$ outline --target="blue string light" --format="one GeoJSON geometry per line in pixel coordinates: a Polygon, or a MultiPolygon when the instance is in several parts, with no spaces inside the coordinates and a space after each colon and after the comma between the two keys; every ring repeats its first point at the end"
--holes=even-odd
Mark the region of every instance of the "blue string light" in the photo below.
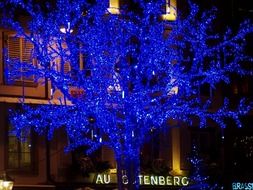
{"type": "Polygon", "coordinates": [[[209,178],[209,176],[205,175],[204,172],[204,162],[201,158],[198,148],[194,145],[193,146],[191,156],[189,157],[189,161],[191,165],[191,173],[189,177],[190,181],[190,183],[188,187],[184,187],[180,189],[183,190],[190,189],[209,190],[221,189],[224,187],[219,187],[218,184],[211,184],[208,182],[209,178]]]}
{"type": "Polygon", "coordinates": [[[199,118],[200,127],[205,127],[208,119],[213,120],[223,128],[227,127],[224,118],[233,118],[239,127],[241,127],[240,116],[247,114],[252,107],[243,99],[237,109],[229,110],[227,99],[222,107],[214,109],[209,108],[213,99],[204,100],[199,97],[199,86],[207,84],[213,89],[222,82],[230,83],[230,73],[236,73],[241,76],[252,75],[252,71],[243,68],[241,63],[252,62],[252,58],[244,54],[244,48],[246,43],[245,38],[253,29],[252,25],[247,21],[241,23],[238,33],[234,34],[229,30],[223,34],[215,34],[212,24],[215,19],[215,9],[205,12],[200,16],[197,5],[191,3],[189,16],[184,19],[179,18],[174,22],[169,22],[161,19],[163,6],[161,2],[138,1],[140,11],[122,11],[122,15],[112,15],[107,12],[108,1],[100,1],[96,4],[90,4],[83,0],[57,0],[55,5],[47,4],[45,10],[31,1],[11,0],[3,2],[0,6],[12,5],[12,9],[3,10],[4,18],[1,25],[6,28],[16,31],[18,36],[22,36],[34,46],[32,57],[38,61],[39,67],[27,62],[21,62],[14,59],[5,59],[5,63],[11,68],[5,72],[7,76],[20,76],[20,67],[22,67],[24,76],[34,76],[37,83],[43,83],[42,79],[48,79],[54,88],[60,90],[66,99],[72,102],[73,106],[59,105],[41,105],[37,106],[23,105],[22,111],[11,110],[11,121],[18,136],[28,128],[33,128],[38,134],[46,134],[50,140],[57,128],[64,127],[68,135],[69,143],[65,150],[69,151],[84,145],[89,147],[86,153],[90,153],[104,145],[113,149],[117,160],[123,157],[138,160],[140,148],[151,133],[154,128],[168,127],[168,119],[180,120],[189,124],[193,123],[192,118],[199,118]],[[30,17],[26,28],[11,15],[16,8],[22,8],[30,17]],[[84,91],[81,96],[73,96],[69,89],[70,85],[84,91]],[[64,71],[64,66],[70,65],[71,70],[64,71]],[[84,64],[80,70],[80,63],[79,56],[84,64]],[[66,29],[61,32],[61,28],[66,29]]]}

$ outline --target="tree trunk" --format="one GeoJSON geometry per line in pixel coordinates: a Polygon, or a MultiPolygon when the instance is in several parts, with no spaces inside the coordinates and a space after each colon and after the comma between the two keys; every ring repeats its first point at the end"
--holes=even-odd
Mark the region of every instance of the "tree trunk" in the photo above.
{"type": "Polygon", "coordinates": [[[138,157],[134,156],[132,157],[130,157],[127,163],[127,170],[126,174],[128,178],[128,190],[138,190],[139,188],[139,178],[138,178],[140,171],[140,160],[138,155],[138,157]]]}
{"type": "Polygon", "coordinates": [[[123,177],[122,172],[123,171],[122,164],[122,159],[118,158],[117,157],[116,163],[117,161],[117,178],[118,190],[124,190],[124,185],[122,179],[122,175],[123,177]]]}
{"type": "Polygon", "coordinates": [[[139,190],[139,179],[140,165],[139,148],[138,151],[130,151],[134,154],[130,155],[122,155],[118,156],[116,160],[117,162],[117,176],[118,190],[139,190]]]}

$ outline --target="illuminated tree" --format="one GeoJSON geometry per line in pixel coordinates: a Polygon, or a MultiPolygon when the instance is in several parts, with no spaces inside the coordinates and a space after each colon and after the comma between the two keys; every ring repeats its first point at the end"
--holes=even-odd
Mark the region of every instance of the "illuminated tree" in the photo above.
{"type": "Polygon", "coordinates": [[[199,156],[199,151],[197,147],[194,144],[193,147],[191,155],[189,158],[189,161],[191,165],[191,169],[190,171],[191,173],[189,178],[190,182],[190,185],[186,187],[184,187],[180,190],[192,189],[207,190],[213,190],[218,189],[218,185],[217,184],[211,185],[209,184],[208,179],[209,177],[205,175],[203,169],[204,169],[204,165],[203,160],[202,161],[200,154],[199,156]]]}
{"type": "Polygon", "coordinates": [[[204,127],[209,119],[218,123],[223,129],[226,125],[223,118],[232,118],[240,126],[239,116],[247,113],[250,108],[243,99],[236,110],[229,110],[228,100],[219,108],[211,110],[212,98],[204,100],[199,97],[199,88],[203,85],[208,85],[213,89],[221,82],[229,83],[229,77],[232,72],[241,75],[252,74],[244,69],[241,64],[252,60],[244,54],[245,36],[252,31],[251,25],[247,22],[242,23],[238,32],[234,36],[229,29],[223,36],[212,32],[212,23],[215,18],[213,9],[199,16],[197,5],[190,5],[190,15],[184,19],[178,18],[174,23],[161,19],[163,2],[159,1],[135,1],[136,10],[130,10],[126,7],[121,10],[121,14],[117,15],[108,14],[108,1],[99,1],[91,4],[84,0],[56,0],[55,4],[44,2],[37,4],[30,0],[9,0],[1,4],[3,15],[2,26],[13,30],[17,32],[17,36],[24,38],[34,46],[30,61],[21,61],[13,58],[6,53],[5,58],[7,79],[22,75],[28,77],[33,76],[36,83],[43,83],[49,81],[52,85],[53,90],[59,90],[65,95],[60,105],[50,105],[31,106],[23,104],[22,111],[12,110],[11,121],[18,136],[32,128],[39,134],[46,134],[50,140],[56,129],[64,127],[69,139],[69,143],[65,150],[70,151],[82,146],[90,147],[86,153],[90,153],[104,145],[109,147],[114,151],[117,164],[119,189],[122,189],[122,173],[126,172],[128,179],[128,189],[138,189],[139,159],[140,148],[150,135],[153,130],[169,126],[169,120],[180,120],[191,125],[193,118],[198,118],[200,127],[204,127]],[[20,23],[16,16],[18,15],[17,9],[29,16],[26,24],[20,23]],[[69,92],[73,87],[82,93],[76,96],[69,92]],[[71,101],[71,106],[65,103],[71,101]]]}

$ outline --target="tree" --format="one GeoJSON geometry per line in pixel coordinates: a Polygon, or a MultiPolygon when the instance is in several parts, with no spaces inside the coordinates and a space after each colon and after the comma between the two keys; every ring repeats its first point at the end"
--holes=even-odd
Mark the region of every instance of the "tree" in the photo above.
{"type": "Polygon", "coordinates": [[[186,187],[183,187],[182,190],[185,189],[190,189],[209,190],[213,190],[218,188],[218,186],[217,184],[211,185],[209,184],[208,179],[209,177],[205,175],[203,170],[204,166],[203,161],[200,157],[198,147],[197,149],[196,145],[193,145],[191,156],[189,157],[189,161],[191,165],[191,173],[189,179],[190,177],[190,185],[186,187]]]}
{"type": "Polygon", "coordinates": [[[33,76],[36,82],[41,83],[49,81],[55,89],[60,90],[64,95],[65,99],[60,106],[50,105],[31,106],[23,104],[21,111],[12,110],[11,121],[18,136],[32,128],[39,134],[47,134],[50,140],[55,130],[64,126],[69,139],[69,143],[65,150],[70,151],[84,145],[90,148],[86,151],[90,153],[104,145],[109,147],[114,151],[117,164],[117,172],[119,189],[123,189],[122,178],[122,171],[126,172],[128,179],[128,189],[138,189],[139,159],[140,148],[150,135],[152,130],[169,126],[169,120],[183,121],[190,125],[194,118],[198,118],[200,127],[204,127],[208,119],[215,120],[222,128],[226,126],[224,118],[231,118],[235,120],[238,126],[242,126],[238,117],[247,113],[250,108],[243,99],[236,110],[230,110],[228,100],[220,108],[213,110],[209,109],[213,99],[203,100],[199,95],[199,87],[206,84],[214,89],[221,82],[229,83],[230,73],[236,73],[242,75],[253,74],[241,65],[252,60],[244,52],[245,36],[253,30],[249,22],[242,23],[238,31],[234,36],[229,29],[223,36],[212,32],[212,24],[215,18],[213,9],[200,15],[197,5],[191,4],[188,18],[179,18],[174,22],[169,22],[161,19],[163,3],[159,1],[135,1],[136,9],[130,10],[126,7],[122,8],[120,16],[107,13],[107,1],[91,3],[85,0],[58,0],[54,3],[35,4],[32,0],[9,0],[1,4],[4,15],[2,26],[16,31],[18,36],[25,38],[34,47],[30,61],[23,62],[6,55],[7,71],[7,76],[33,76]],[[26,27],[15,17],[17,9],[21,10],[29,17],[26,27]],[[72,96],[69,90],[72,86],[83,92],[80,96],[72,96]],[[36,60],[38,65],[31,64],[31,60],[36,60]],[[71,101],[71,105],[66,105],[66,100],[71,101]]]}

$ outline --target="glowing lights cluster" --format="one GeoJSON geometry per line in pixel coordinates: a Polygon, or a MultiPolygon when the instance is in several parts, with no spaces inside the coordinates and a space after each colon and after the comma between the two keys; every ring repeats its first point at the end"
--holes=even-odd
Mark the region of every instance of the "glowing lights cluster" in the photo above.
{"type": "Polygon", "coordinates": [[[233,118],[240,127],[239,117],[251,110],[244,99],[236,110],[230,110],[227,101],[219,108],[211,109],[212,99],[204,100],[199,97],[199,88],[207,83],[213,89],[221,82],[229,83],[230,74],[248,75],[253,74],[240,65],[253,60],[244,54],[245,36],[252,31],[252,25],[247,22],[242,23],[237,34],[233,35],[229,29],[224,35],[212,32],[212,23],[215,18],[213,10],[206,12],[199,16],[198,6],[191,4],[189,17],[171,22],[161,19],[163,3],[158,1],[153,2],[141,0],[136,3],[138,8],[132,11],[123,7],[120,15],[112,15],[107,11],[108,1],[90,4],[84,0],[57,0],[54,4],[46,3],[42,6],[36,5],[31,1],[10,0],[0,4],[1,7],[11,4],[7,9],[3,9],[3,14],[7,18],[3,19],[2,26],[16,31],[18,36],[24,37],[34,45],[32,57],[39,61],[39,67],[26,62],[19,62],[6,56],[5,62],[11,65],[11,69],[6,71],[7,75],[19,75],[21,67],[26,71],[22,74],[35,76],[36,82],[43,83],[44,77],[50,81],[54,90],[60,90],[66,99],[72,102],[73,106],[60,105],[24,106],[22,112],[12,111],[12,121],[18,134],[30,127],[34,128],[38,133],[46,133],[51,138],[55,130],[61,127],[65,128],[69,138],[68,151],[84,145],[88,145],[88,154],[102,145],[106,145],[114,150],[117,160],[123,160],[122,165],[133,162],[138,166],[140,148],[153,130],[163,127],[168,127],[168,119],[180,120],[192,125],[192,118],[199,118],[201,128],[205,127],[208,119],[213,120],[225,128],[224,118],[233,118]],[[30,18],[25,28],[14,16],[15,8],[24,10],[30,18]],[[69,91],[70,85],[85,92],[75,97],[69,91]]]}
{"type": "Polygon", "coordinates": [[[209,190],[222,189],[220,186],[219,188],[217,184],[211,185],[210,184],[208,181],[209,181],[208,176],[204,174],[204,162],[200,157],[198,148],[194,145],[192,149],[192,151],[191,155],[189,159],[191,166],[191,173],[189,179],[190,177],[190,184],[188,187],[184,188],[181,189],[194,189],[205,190],[209,190]]]}

